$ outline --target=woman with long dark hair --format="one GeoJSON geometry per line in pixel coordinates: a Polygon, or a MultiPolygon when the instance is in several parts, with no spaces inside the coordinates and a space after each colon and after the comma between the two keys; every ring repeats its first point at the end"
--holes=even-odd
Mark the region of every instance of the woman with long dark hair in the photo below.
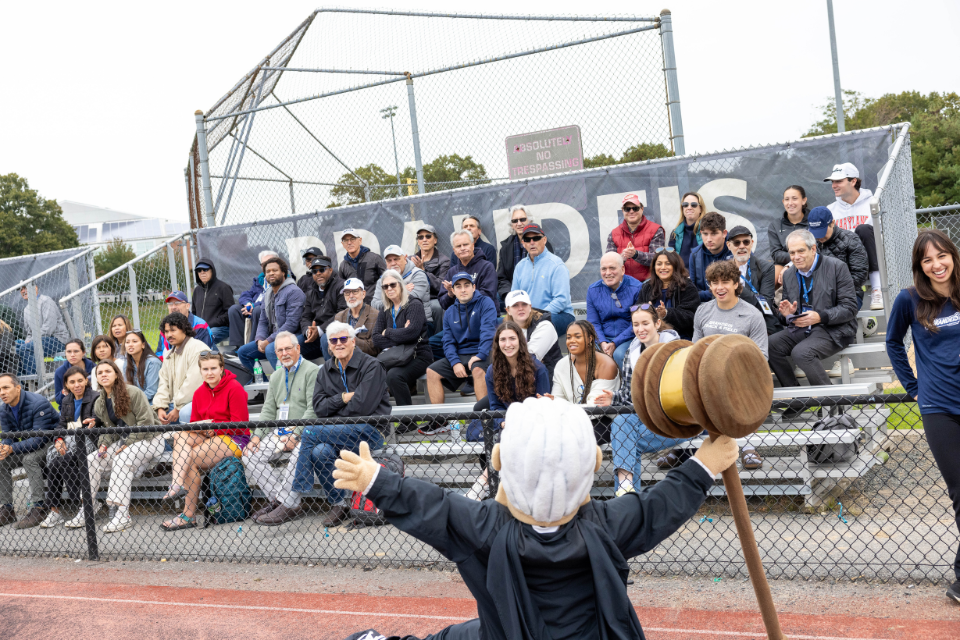
{"type": "Polygon", "coordinates": [[[144,334],[138,330],[131,330],[126,335],[124,344],[127,355],[124,367],[124,377],[127,384],[135,386],[143,390],[149,402],[152,402],[159,385],[159,375],[162,363],[155,355],[144,334]]]}
{"type": "MultiPolygon", "coordinates": [[[[936,229],[925,229],[920,231],[912,251],[912,266],[914,286],[900,292],[894,302],[888,322],[886,340],[887,353],[899,380],[908,394],[916,399],[928,444],[943,477],[952,503],[957,527],[960,532],[960,252],[946,234],[936,229]],[[917,372],[915,377],[907,355],[905,339],[908,328],[912,333],[917,372]]],[[[953,564],[956,580],[947,592],[947,596],[960,603],[960,547],[953,564]]]]}
{"type": "Polygon", "coordinates": [[[574,404],[594,404],[597,397],[603,394],[604,390],[616,391],[620,384],[619,370],[613,358],[598,350],[596,331],[592,324],[585,320],[578,320],[567,327],[566,344],[569,355],[559,361],[555,369],[552,386],[552,397],[565,399],[574,404]]]}
{"type": "Polygon", "coordinates": [[[790,185],[784,190],[783,199],[784,212],[781,219],[772,223],[768,229],[768,237],[771,256],[775,266],[776,282],[778,286],[782,284],[782,272],[791,261],[786,245],[786,237],[795,230],[809,228],[808,215],[810,211],[807,202],[807,197],[804,187],[797,185],[790,185]]]}
{"type": "Polygon", "coordinates": [[[112,318],[107,336],[108,339],[113,348],[113,358],[118,364],[123,362],[126,358],[125,343],[126,334],[134,329],[131,322],[125,315],[117,314],[112,318]]]}
{"type": "Polygon", "coordinates": [[[686,264],[693,249],[702,244],[699,227],[700,220],[706,212],[705,203],[698,192],[686,192],[681,199],[681,219],[678,225],[671,233],[667,246],[676,250],[680,255],[682,262],[686,264]]]}
{"type": "Polygon", "coordinates": [[[69,397],[71,391],[65,388],[64,384],[66,371],[74,366],[80,366],[84,368],[89,376],[95,366],[93,361],[86,357],[85,346],[83,340],[74,338],[65,343],[64,352],[66,361],[57,368],[54,374],[54,383],[55,389],[54,398],[58,403],[62,397],[69,397]]]}
{"type": "Polygon", "coordinates": [[[682,339],[692,339],[695,315],[700,303],[699,295],[696,287],[690,279],[686,266],[678,253],[668,248],[657,251],[650,277],[644,283],[633,304],[652,303],[665,309],[664,320],[673,327],[682,339]]]}

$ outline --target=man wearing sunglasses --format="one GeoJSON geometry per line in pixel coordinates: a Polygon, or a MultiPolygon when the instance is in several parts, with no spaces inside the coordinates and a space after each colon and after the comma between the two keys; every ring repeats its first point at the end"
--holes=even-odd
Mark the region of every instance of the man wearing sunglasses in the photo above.
{"type": "Polygon", "coordinates": [[[651,266],[655,257],[655,249],[665,246],[665,232],[662,226],[643,216],[644,206],[636,194],[630,193],[623,198],[621,210],[623,214],[623,222],[609,234],[605,251],[618,253],[624,258],[626,274],[642,282],[649,276],[651,266]]]}
{"type": "Polygon", "coordinates": [[[324,255],[323,251],[319,247],[313,246],[304,250],[301,255],[307,272],[297,280],[297,284],[306,296],[313,283],[311,271],[311,265],[313,260],[324,255]]]}
{"type": "Polygon", "coordinates": [[[229,337],[229,308],[234,304],[234,293],[229,284],[218,279],[215,266],[210,260],[199,258],[194,270],[196,286],[193,292],[193,298],[190,310],[193,315],[206,319],[212,344],[215,345],[229,337]]]}
{"type": "Polygon", "coordinates": [[[360,231],[351,228],[342,232],[341,243],[346,253],[341,263],[338,271],[341,278],[345,281],[351,278],[357,278],[364,283],[367,290],[366,301],[369,303],[373,295],[372,289],[387,268],[384,259],[379,255],[373,252],[367,247],[362,245],[362,236],[360,231]]]}
{"type": "Polygon", "coordinates": [[[744,226],[738,225],[728,232],[726,243],[740,272],[742,281],[745,288],[742,295],[743,299],[763,313],[768,336],[782,329],[774,308],[774,299],[776,283],[776,271],[772,262],[761,258],[753,254],[754,240],[751,231],[744,226]]]}
{"type": "Polygon", "coordinates": [[[323,355],[321,338],[327,327],[333,321],[336,314],[347,308],[347,303],[343,293],[344,281],[334,269],[331,259],[325,255],[312,260],[310,270],[313,284],[307,293],[303,311],[301,315],[298,338],[304,359],[313,360],[323,355]]]}
{"type": "Polygon", "coordinates": [[[587,319],[594,327],[597,334],[597,340],[604,352],[613,357],[618,366],[622,369],[624,360],[634,336],[631,317],[630,306],[641,290],[643,284],[625,273],[623,259],[618,253],[608,252],[602,256],[600,263],[601,279],[589,286],[587,293],[587,319]]]}
{"type": "Polygon", "coordinates": [[[574,320],[570,294],[570,273],[563,261],[546,248],[547,238],[543,228],[536,224],[528,224],[522,231],[521,238],[528,255],[516,266],[513,277],[512,290],[525,290],[529,296],[533,307],[550,313],[552,322],[559,335],[565,335],[567,328],[574,320]]]}
{"type": "Polygon", "coordinates": [[[716,212],[709,212],[700,219],[700,231],[703,244],[691,251],[688,267],[690,278],[697,288],[701,302],[706,302],[712,300],[713,296],[706,278],[706,269],[715,262],[732,259],[733,255],[726,245],[726,222],[724,217],[716,212]]]}
{"type": "MultiPolygon", "coordinates": [[[[512,284],[515,267],[528,255],[523,245],[521,234],[525,226],[536,223],[525,210],[525,205],[518,204],[511,207],[509,211],[511,218],[511,232],[508,238],[501,243],[497,265],[498,291],[501,301],[505,300],[506,295],[512,290],[512,284]]],[[[547,249],[553,253],[553,246],[547,241],[547,249]]]]}
{"type": "Polygon", "coordinates": [[[246,343],[245,336],[245,324],[248,319],[252,321],[252,329],[255,333],[259,320],[259,314],[262,308],[261,304],[266,284],[265,281],[264,266],[267,260],[278,255],[275,251],[267,250],[259,252],[258,261],[261,266],[261,273],[253,278],[252,287],[240,294],[237,303],[231,306],[228,311],[230,331],[229,336],[229,346],[226,352],[233,352],[246,343]]]}
{"type": "Polygon", "coordinates": [[[438,240],[436,228],[426,223],[421,223],[416,233],[418,250],[410,259],[414,266],[423,270],[428,278],[429,283],[430,302],[425,304],[434,325],[434,333],[439,333],[442,329],[443,309],[439,302],[438,298],[444,290],[443,281],[448,275],[450,264],[450,258],[436,249],[438,240]]]}

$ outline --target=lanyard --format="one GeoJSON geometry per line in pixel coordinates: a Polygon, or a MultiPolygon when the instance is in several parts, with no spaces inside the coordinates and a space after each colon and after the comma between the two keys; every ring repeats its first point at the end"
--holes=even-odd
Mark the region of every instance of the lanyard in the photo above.
{"type": "Polygon", "coordinates": [[[397,311],[397,307],[392,305],[391,309],[393,328],[395,329],[397,328],[396,319],[397,311]]]}
{"type": "Polygon", "coordinates": [[[761,294],[759,292],[755,287],[752,282],[752,271],[748,262],[746,272],[746,277],[740,277],[744,282],[758,299],[758,300],[762,298],[761,294]]]}
{"type": "Polygon", "coordinates": [[[808,282],[804,283],[807,279],[802,276],[798,270],[797,272],[797,277],[800,290],[801,299],[803,306],[809,306],[809,295],[812,289],[812,271],[808,282]]]}
{"type": "MultiPolygon", "coordinates": [[[[290,387],[289,376],[290,370],[284,367],[285,378],[286,396],[284,402],[285,405],[289,398],[290,391],[290,387]]],[[[294,377],[303,361],[302,355],[293,368],[294,377]]]]}
{"type": "Polygon", "coordinates": [[[349,393],[349,389],[348,386],[346,372],[338,360],[337,365],[344,387],[345,392],[349,393]]]}

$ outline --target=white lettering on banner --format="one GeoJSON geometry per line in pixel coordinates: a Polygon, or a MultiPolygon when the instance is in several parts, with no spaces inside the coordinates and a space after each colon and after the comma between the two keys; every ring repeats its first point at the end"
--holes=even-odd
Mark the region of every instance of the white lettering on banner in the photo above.
{"type": "Polygon", "coordinates": [[[609,234],[621,223],[621,208],[623,197],[630,193],[636,193],[646,209],[647,205],[646,193],[643,189],[603,195],[597,197],[597,202],[599,237],[601,253],[605,252],[609,234]]]}
{"type": "Polygon", "coordinates": [[[678,186],[660,187],[658,190],[659,204],[659,208],[661,223],[665,230],[665,246],[669,241],[671,232],[679,225],[682,215],[680,208],[680,191],[678,186]]]}
{"type": "MultiPolygon", "coordinates": [[[[362,245],[368,248],[375,253],[380,254],[381,250],[379,241],[376,235],[367,229],[355,228],[361,235],[362,245]]],[[[336,249],[337,263],[342,262],[346,254],[341,241],[343,230],[337,230],[333,232],[336,244],[336,249]]]]}
{"type": "Polygon", "coordinates": [[[713,180],[703,185],[697,190],[703,199],[707,212],[716,211],[725,217],[727,231],[738,225],[744,225],[753,235],[755,243],[757,239],[756,229],[752,222],[741,216],[718,209],[715,205],[715,200],[723,196],[734,197],[746,201],[747,191],[747,182],[741,179],[727,178],[713,180]]]}
{"type": "MultiPolygon", "coordinates": [[[[404,224],[402,239],[400,245],[401,249],[405,251],[408,256],[413,256],[419,249],[416,239],[417,232],[422,223],[421,221],[405,221],[404,224]]],[[[438,244],[440,239],[438,237],[438,244]]]]}
{"type": "Polygon", "coordinates": [[[316,247],[321,249],[325,255],[329,255],[323,242],[318,238],[314,236],[301,236],[285,239],[287,250],[287,260],[294,274],[298,279],[307,272],[301,254],[307,247],[316,247]]]}
{"type": "MultiPolygon", "coordinates": [[[[454,229],[458,230],[462,228],[462,223],[465,218],[468,217],[468,214],[464,214],[462,215],[456,215],[451,218],[453,222],[454,229]]],[[[491,244],[493,244],[484,233],[481,228],[481,239],[491,244]]],[[[499,250],[498,244],[494,246],[499,250]]]]}
{"type": "MultiPolygon", "coordinates": [[[[587,262],[590,250],[589,233],[586,222],[582,214],[570,205],[559,203],[544,203],[546,204],[527,205],[526,214],[541,226],[544,220],[557,220],[565,225],[570,239],[570,253],[565,263],[572,279],[580,273],[587,262]]],[[[512,232],[510,222],[509,209],[495,209],[493,213],[498,249],[500,243],[507,239],[512,232]]]]}

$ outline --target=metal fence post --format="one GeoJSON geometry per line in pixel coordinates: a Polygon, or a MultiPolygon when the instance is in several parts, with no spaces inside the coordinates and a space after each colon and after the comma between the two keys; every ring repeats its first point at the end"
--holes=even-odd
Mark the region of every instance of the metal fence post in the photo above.
{"type": "Polygon", "coordinates": [[[138,329],[142,329],[140,322],[139,309],[139,304],[136,277],[136,273],[133,265],[129,265],[128,268],[130,291],[131,313],[133,326],[138,329]]]}
{"type": "Polygon", "coordinates": [[[200,165],[201,178],[205,209],[206,209],[205,223],[207,227],[212,227],[216,226],[212,197],[212,189],[210,179],[209,163],[206,136],[205,124],[202,110],[196,110],[195,116],[197,131],[197,140],[200,165]]]}
{"type": "Polygon", "coordinates": [[[291,215],[296,215],[295,199],[293,179],[290,179],[289,184],[290,203],[291,209],[291,215]]]}
{"type": "Polygon", "coordinates": [[[671,139],[675,154],[679,156],[685,155],[685,147],[680,105],[678,81],[677,76],[677,67],[674,49],[672,30],[672,18],[670,10],[664,9],[660,15],[660,29],[664,60],[664,72],[666,80],[668,108],[672,134],[671,139]]]}
{"type": "Polygon", "coordinates": [[[407,81],[406,79],[413,142],[418,188],[419,194],[424,194],[425,190],[423,170],[420,147],[415,98],[413,80],[411,74],[407,73],[407,81]]]}
{"type": "MultiPolygon", "coordinates": [[[[102,322],[98,288],[95,283],[91,288],[92,300],[92,305],[94,316],[94,327],[95,331],[91,331],[91,335],[98,335],[102,333],[102,322]]],[[[91,283],[94,283],[97,279],[93,253],[88,254],[88,272],[91,283]]]]}
{"type": "MultiPolygon", "coordinates": [[[[90,483],[87,455],[79,455],[82,477],[86,482],[87,490],[81,490],[81,499],[86,535],[88,555],[88,560],[95,561],[99,560],[98,537],[93,504],[98,487],[94,488],[90,483]]],[[[89,434],[85,434],[81,437],[83,441],[92,441],[96,447],[97,438],[89,434]]],[[[80,444],[81,451],[85,451],[86,443],[80,444]]]]}
{"type": "Polygon", "coordinates": [[[36,282],[30,281],[25,286],[27,293],[27,298],[28,308],[31,313],[31,335],[36,366],[37,380],[37,389],[43,388],[44,384],[45,373],[42,325],[37,297],[36,282]]]}
{"type": "Polygon", "coordinates": [[[178,291],[180,290],[178,282],[175,259],[175,253],[171,243],[167,243],[166,248],[171,286],[171,291],[178,291]]]}
{"type": "MultiPolygon", "coordinates": [[[[74,330],[80,333],[77,335],[70,336],[82,339],[84,329],[82,309],[79,298],[74,298],[71,302],[71,308],[73,315],[73,322],[74,330]]],[[[80,288],[77,267],[75,263],[72,259],[68,264],[68,275],[70,290],[75,291],[80,288]]],[[[64,309],[64,315],[67,315],[64,309]]]]}
{"type": "Polygon", "coordinates": [[[188,298],[192,300],[193,281],[192,274],[191,265],[195,266],[189,258],[189,253],[188,248],[190,243],[189,236],[185,237],[181,242],[185,280],[185,288],[184,290],[188,297],[188,298]]]}
{"type": "Polygon", "coordinates": [[[827,8],[830,40],[832,61],[836,109],[836,117],[838,129],[841,133],[845,131],[845,119],[843,109],[843,101],[840,80],[837,45],[835,31],[835,26],[832,0],[827,0],[827,8]]]}
{"type": "MultiPolygon", "coordinates": [[[[488,497],[496,496],[498,490],[499,480],[499,473],[494,469],[492,460],[493,456],[492,454],[498,429],[495,428],[495,420],[489,416],[487,412],[483,411],[480,418],[483,431],[484,443],[484,450],[486,457],[488,497]]],[[[466,432],[465,426],[462,433],[466,432]]]]}

